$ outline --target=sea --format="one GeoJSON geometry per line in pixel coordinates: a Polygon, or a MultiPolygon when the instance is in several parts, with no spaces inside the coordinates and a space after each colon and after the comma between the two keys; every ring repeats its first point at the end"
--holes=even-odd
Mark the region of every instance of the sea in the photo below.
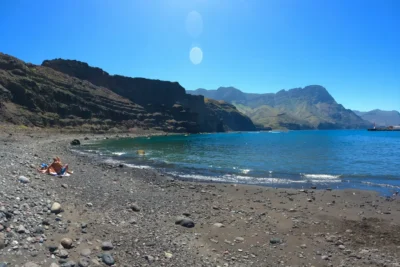
{"type": "Polygon", "coordinates": [[[312,130],[306,131],[235,132],[227,133],[198,134],[106,139],[94,142],[87,141],[79,148],[79,152],[90,154],[106,162],[124,164],[129,167],[136,168],[150,168],[183,180],[248,184],[284,188],[310,188],[315,186],[319,189],[344,189],[349,188],[376,191],[383,195],[391,195],[400,190],[400,132],[369,132],[365,130],[312,130]],[[145,155],[138,155],[137,150],[145,150],[145,155]]]}

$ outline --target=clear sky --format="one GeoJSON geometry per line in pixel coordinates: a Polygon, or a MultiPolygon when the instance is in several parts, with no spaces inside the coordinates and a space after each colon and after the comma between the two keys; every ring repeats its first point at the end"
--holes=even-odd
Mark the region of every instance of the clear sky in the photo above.
{"type": "Polygon", "coordinates": [[[337,101],[346,107],[365,111],[376,108],[400,110],[400,0],[63,0],[13,0],[1,2],[0,31],[0,51],[17,57],[28,62],[39,64],[45,59],[62,58],[80,60],[99,67],[112,74],[177,81],[187,89],[215,89],[221,86],[234,86],[246,92],[264,93],[316,84],[324,85],[337,101]]]}

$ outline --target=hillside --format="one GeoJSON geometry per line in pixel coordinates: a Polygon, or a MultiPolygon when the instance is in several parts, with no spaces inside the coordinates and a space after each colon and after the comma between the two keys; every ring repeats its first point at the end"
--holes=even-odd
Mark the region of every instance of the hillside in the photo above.
{"type": "Polygon", "coordinates": [[[259,94],[245,93],[233,87],[221,87],[216,90],[211,90],[199,89],[187,92],[194,95],[203,95],[208,98],[212,98],[229,102],[233,104],[242,112],[250,117],[254,123],[269,127],[276,129],[282,128],[287,129],[337,129],[360,128],[367,128],[371,124],[358,117],[355,113],[339,104],[334,99],[324,87],[317,85],[313,85],[302,88],[297,88],[289,90],[282,90],[276,93],[259,94]]]}
{"type": "Polygon", "coordinates": [[[221,112],[217,114],[204,102],[204,97],[188,95],[178,83],[140,78],[132,78],[116,75],[112,76],[98,68],[91,67],[87,64],[79,61],[63,60],[46,61],[40,66],[24,62],[14,57],[0,53],[0,121],[28,126],[49,127],[85,128],[91,130],[107,130],[114,127],[123,128],[139,127],[174,132],[211,132],[231,130],[254,130],[253,122],[241,124],[239,120],[247,117],[237,111],[231,116],[235,119],[229,120],[233,110],[221,106],[221,112]]]}
{"type": "Polygon", "coordinates": [[[377,126],[389,126],[400,125],[400,114],[399,112],[394,110],[390,111],[387,111],[377,109],[370,111],[366,112],[362,112],[354,110],[352,111],[362,118],[372,123],[376,123],[377,126]]]}

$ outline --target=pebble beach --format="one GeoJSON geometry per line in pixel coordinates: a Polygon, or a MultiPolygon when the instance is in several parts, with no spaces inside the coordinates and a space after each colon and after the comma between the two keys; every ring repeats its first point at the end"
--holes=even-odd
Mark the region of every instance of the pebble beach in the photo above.
{"type": "Polygon", "coordinates": [[[81,141],[102,139],[107,135],[53,133],[36,131],[18,131],[6,128],[0,132],[0,267],[11,266],[33,267],[38,266],[65,267],[82,266],[279,266],[400,266],[400,197],[383,197],[372,191],[346,190],[320,190],[316,188],[286,189],[230,184],[181,181],[149,169],[131,168],[99,161],[89,156],[71,151],[70,141],[77,139],[81,141]],[[68,163],[73,174],[67,178],[40,174],[36,170],[41,163],[50,161],[55,156],[59,156],[63,163],[68,163]]]}

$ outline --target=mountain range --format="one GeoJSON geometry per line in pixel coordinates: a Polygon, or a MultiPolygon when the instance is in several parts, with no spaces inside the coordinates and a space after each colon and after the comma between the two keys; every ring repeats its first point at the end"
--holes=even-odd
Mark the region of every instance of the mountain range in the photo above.
{"type": "Polygon", "coordinates": [[[366,128],[371,126],[371,123],[361,118],[351,110],[345,108],[340,104],[338,104],[325,88],[319,85],[312,85],[302,88],[296,88],[288,90],[281,90],[276,93],[257,94],[253,93],[245,93],[233,87],[221,87],[215,90],[198,89],[193,91],[187,91],[187,93],[195,95],[202,95],[209,98],[226,101],[236,106],[238,110],[249,116],[258,127],[278,129],[291,129],[295,130],[302,129],[343,129],[366,128]]]}
{"type": "Polygon", "coordinates": [[[390,111],[386,111],[377,109],[369,111],[365,112],[364,112],[353,110],[356,114],[365,120],[366,120],[377,125],[375,126],[391,126],[400,125],[400,114],[399,112],[394,110],[390,111]]]}
{"type": "Polygon", "coordinates": [[[53,60],[46,60],[40,65],[31,64],[6,54],[0,53],[0,122],[39,127],[61,127],[71,129],[79,129],[93,131],[106,131],[113,129],[148,128],[170,132],[187,132],[191,133],[206,132],[241,131],[249,131],[257,129],[249,118],[238,111],[236,107],[223,101],[208,100],[203,97],[186,94],[185,90],[179,83],[141,78],[134,78],[117,75],[111,75],[99,68],[90,66],[86,63],[74,60],[57,59],[53,60]]]}

